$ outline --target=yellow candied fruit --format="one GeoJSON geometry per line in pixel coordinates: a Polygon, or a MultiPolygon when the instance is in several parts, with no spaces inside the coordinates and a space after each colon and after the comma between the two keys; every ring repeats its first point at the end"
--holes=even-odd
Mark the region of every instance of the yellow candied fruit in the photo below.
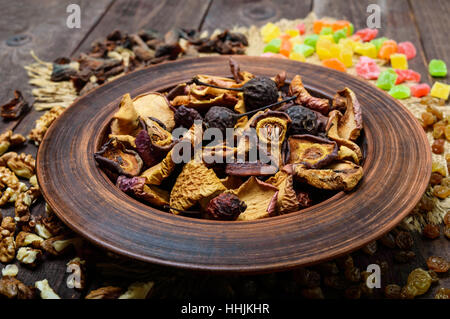
{"type": "Polygon", "coordinates": [[[322,49],[321,47],[316,49],[316,53],[318,54],[320,60],[323,60],[332,58],[332,54],[331,54],[330,50],[323,48],[322,49]]]}
{"type": "Polygon", "coordinates": [[[296,36],[291,38],[288,40],[292,43],[293,47],[295,44],[302,44],[304,42],[301,36],[296,36]]]}
{"type": "Polygon", "coordinates": [[[274,39],[279,37],[281,33],[280,28],[274,24],[269,22],[261,28],[260,32],[264,42],[267,43],[274,39]]]}
{"type": "Polygon", "coordinates": [[[360,44],[360,42],[355,41],[349,38],[343,38],[339,40],[339,45],[341,45],[350,49],[353,51],[354,51],[356,47],[360,44]]]}
{"type": "Polygon", "coordinates": [[[358,43],[358,44],[355,48],[354,52],[360,55],[369,57],[374,59],[377,58],[377,53],[375,45],[371,43],[358,43]]]}
{"type": "Polygon", "coordinates": [[[438,162],[433,162],[432,165],[432,173],[436,172],[445,177],[447,175],[445,166],[442,164],[438,162]]]}
{"type": "Polygon", "coordinates": [[[445,100],[447,100],[449,96],[450,92],[450,85],[443,83],[439,82],[435,82],[431,89],[430,94],[431,96],[445,100]]]}
{"type": "Polygon", "coordinates": [[[297,61],[305,62],[306,60],[304,56],[300,53],[292,51],[289,55],[289,59],[291,59],[297,61]]]}
{"type": "Polygon", "coordinates": [[[299,31],[295,29],[289,29],[288,31],[287,29],[285,33],[289,35],[290,37],[294,37],[299,36],[299,31]]]}
{"type": "Polygon", "coordinates": [[[390,55],[390,59],[392,68],[397,69],[405,70],[408,69],[408,64],[407,59],[405,54],[396,53],[390,55]]]}

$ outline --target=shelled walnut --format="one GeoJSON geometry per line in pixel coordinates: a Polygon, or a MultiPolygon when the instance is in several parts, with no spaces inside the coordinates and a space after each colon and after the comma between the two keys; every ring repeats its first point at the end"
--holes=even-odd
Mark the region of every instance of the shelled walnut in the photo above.
{"type": "Polygon", "coordinates": [[[34,175],[35,167],[35,159],[29,154],[21,153],[20,155],[15,152],[9,152],[4,154],[0,158],[0,166],[6,166],[10,169],[18,176],[23,177],[29,179],[34,175]]]}
{"type": "Polygon", "coordinates": [[[14,260],[16,251],[15,242],[13,236],[9,236],[4,238],[0,241],[0,262],[4,263],[8,263],[14,260]]]}
{"type": "Polygon", "coordinates": [[[30,267],[35,267],[37,263],[41,260],[42,256],[42,251],[38,249],[34,249],[29,247],[22,247],[18,249],[16,259],[21,263],[30,267]]]}
{"type": "Polygon", "coordinates": [[[63,113],[65,109],[60,106],[56,106],[51,109],[43,114],[38,120],[36,120],[35,126],[31,131],[28,136],[29,139],[34,141],[37,146],[41,143],[44,136],[46,132],[55,119],[63,113]]]}
{"type": "Polygon", "coordinates": [[[0,279],[0,295],[4,296],[9,299],[33,299],[35,296],[35,292],[34,288],[27,286],[17,279],[13,277],[9,276],[5,276],[0,279]]]}
{"type": "Polygon", "coordinates": [[[13,130],[8,130],[1,134],[0,135],[0,155],[4,154],[11,146],[15,146],[23,144],[26,140],[26,138],[20,134],[13,134],[13,130]]]}
{"type": "Polygon", "coordinates": [[[41,193],[39,189],[40,188],[32,187],[25,192],[19,194],[15,203],[15,218],[17,222],[25,223],[29,221],[31,216],[29,208],[38,197],[41,193]]]}

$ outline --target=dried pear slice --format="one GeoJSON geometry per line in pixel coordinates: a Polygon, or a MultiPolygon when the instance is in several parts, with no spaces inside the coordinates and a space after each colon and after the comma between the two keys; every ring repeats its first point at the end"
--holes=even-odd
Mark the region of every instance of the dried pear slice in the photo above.
{"type": "Polygon", "coordinates": [[[283,142],[288,128],[291,123],[291,120],[287,114],[283,112],[273,111],[271,110],[267,110],[262,113],[258,113],[252,117],[250,123],[250,127],[254,127],[256,131],[258,137],[261,142],[269,144],[275,141],[277,145],[281,145],[283,142]]]}
{"type": "Polygon", "coordinates": [[[116,135],[134,135],[139,126],[139,115],[134,106],[129,94],[125,94],[122,98],[119,109],[114,115],[111,124],[111,134],[116,135]]]}
{"type": "Polygon", "coordinates": [[[363,168],[349,161],[343,161],[341,162],[336,162],[325,168],[319,169],[308,169],[303,165],[295,165],[294,170],[295,177],[302,180],[306,180],[307,183],[313,186],[321,189],[336,190],[343,190],[348,191],[352,189],[356,186],[363,176],[363,168]]]}
{"type": "MultiPolygon", "coordinates": [[[[173,187],[170,196],[170,206],[175,209],[180,210],[186,210],[193,206],[202,199],[211,198],[216,196],[226,190],[225,186],[221,182],[212,169],[208,169],[203,163],[192,160],[184,166],[173,187]]],[[[170,210],[174,214],[179,214],[179,212],[175,210],[170,210]]]]}
{"type": "Polygon", "coordinates": [[[100,151],[94,153],[94,158],[100,166],[102,166],[113,172],[116,172],[121,175],[131,176],[135,176],[139,174],[143,166],[143,162],[140,156],[135,151],[126,149],[124,145],[120,142],[114,139],[110,139],[107,143],[103,145],[100,151]]]}
{"type": "Polygon", "coordinates": [[[116,183],[119,188],[120,189],[125,192],[152,204],[157,206],[162,207],[169,204],[169,194],[167,191],[157,188],[159,187],[145,185],[146,179],[143,177],[138,177],[128,178],[124,176],[119,176],[116,183]]]}
{"type": "Polygon", "coordinates": [[[163,128],[158,122],[151,119],[152,118],[148,118],[144,120],[147,127],[147,132],[150,138],[152,144],[156,145],[160,147],[163,147],[171,145],[173,141],[172,136],[172,134],[163,128]]]}
{"type": "Polygon", "coordinates": [[[338,152],[338,159],[341,160],[352,160],[354,163],[359,164],[359,159],[357,154],[351,149],[344,145],[341,145],[338,152]]]}
{"type": "Polygon", "coordinates": [[[146,178],[146,184],[153,185],[161,185],[162,181],[171,175],[171,174],[175,168],[176,164],[174,162],[172,158],[172,151],[170,151],[163,160],[159,163],[149,168],[140,175],[141,176],[146,178]]]}
{"type": "Polygon", "coordinates": [[[162,94],[157,92],[152,92],[148,93],[142,94],[133,99],[133,104],[136,111],[140,117],[144,119],[151,118],[156,118],[165,125],[167,131],[171,132],[175,126],[174,116],[174,112],[170,106],[169,102],[166,97],[162,94]]]}
{"type": "Polygon", "coordinates": [[[289,149],[289,157],[286,163],[293,164],[301,163],[310,168],[319,168],[327,165],[337,158],[338,154],[338,148],[336,142],[327,140],[322,138],[311,135],[294,135],[289,137],[288,141],[289,149]]]}
{"type": "Polygon", "coordinates": [[[339,120],[337,129],[340,137],[348,140],[355,141],[359,137],[361,129],[363,128],[362,114],[361,107],[353,91],[347,87],[342,90],[337,92],[333,100],[333,107],[345,108],[345,113],[339,120]]]}
{"type": "Polygon", "coordinates": [[[238,216],[237,220],[253,220],[265,218],[273,214],[275,212],[278,189],[274,186],[261,181],[255,177],[252,176],[236,190],[229,191],[239,197],[240,200],[245,202],[247,209],[238,216]]]}
{"type": "Polygon", "coordinates": [[[202,99],[197,98],[193,95],[184,95],[175,97],[171,102],[173,106],[177,106],[184,105],[184,106],[206,111],[208,109],[213,106],[218,105],[230,108],[234,107],[239,101],[237,97],[232,94],[228,93],[224,93],[219,95],[212,98],[202,99]]]}
{"type": "Polygon", "coordinates": [[[109,137],[111,139],[115,139],[121,142],[126,146],[130,146],[134,148],[136,148],[136,146],[135,142],[136,138],[134,136],[128,135],[119,135],[109,134],[108,138],[109,137]]]}

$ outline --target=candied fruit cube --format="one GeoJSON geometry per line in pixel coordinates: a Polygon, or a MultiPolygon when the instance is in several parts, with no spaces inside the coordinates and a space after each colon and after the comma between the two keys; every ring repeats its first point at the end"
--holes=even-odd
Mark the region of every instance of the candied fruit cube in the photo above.
{"type": "Polygon", "coordinates": [[[292,51],[289,55],[289,59],[291,59],[297,61],[305,62],[306,60],[304,56],[300,52],[292,51]]]}
{"type": "Polygon", "coordinates": [[[416,49],[413,43],[409,41],[404,41],[406,42],[402,42],[398,43],[397,49],[398,53],[400,53],[405,54],[408,60],[414,58],[416,55],[416,49]]]}
{"type": "Polygon", "coordinates": [[[266,52],[279,53],[282,41],[278,38],[271,40],[264,48],[263,52],[266,52]]]}
{"type": "Polygon", "coordinates": [[[374,60],[368,57],[362,56],[361,56],[358,62],[355,67],[356,69],[357,74],[365,79],[370,80],[374,80],[378,78],[380,73],[380,69],[379,67],[374,60]]]}
{"type": "Polygon", "coordinates": [[[389,40],[385,37],[380,37],[382,38],[377,38],[370,41],[370,43],[374,44],[377,50],[377,54],[378,53],[383,43],[387,40],[389,40]]]}
{"type": "Polygon", "coordinates": [[[315,34],[319,34],[324,27],[331,27],[332,25],[331,23],[323,20],[315,20],[313,24],[313,31],[315,34]]]}
{"type": "Polygon", "coordinates": [[[281,44],[280,50],[280,54],[285,55],[283,56],[289,57],[289,55],[291,51],[293,46],[291,42],[287,40],[283,40],[281,44]]]}
{"type": "Polygon", "coordinates": [[[377,53],[375,45],[371,43],[366,43],[368,42],[364,43],[359,43],[355,48],[355,53],[372,58],[376,58],[377,57],[377,53]]]}
{"type": "Polygon", "coordinates": [[[308,45],[314,48],[315,50],[317,42],[319,38],[319,36],[315,34],[314,34],[305,37],[304,44],[308,45]]]}
{"type": "Polygon", "coordinates": [[[390,89],[388,93],[395,98],[400,99],[402,99],[409,98],[411,94],[410,92],[410,88],[404,85],[395,85],[390,89]]]}
{"type": "Polygon", "coordinates": [[[300,35],[301,35],[305,34],[306,30],[305,24],[303,23],[299,23],[296,27],[296,28],[298,31],[300,35]]]}
{"type": "Polygon", "coordinates": [[[447,67],[444,61],[437,59],[432,59],[429,63],[429,72],[431,76],[436,77],[445,77],[447,74],[447,67]]]}
{"type": "Polygon", "coordinates": [[[322,61],[323,65],[326,67],[328,67],[339,71],[346,72],[346,68],[344,64],[336,58],[329,58],[331,59],[326,59],[322,61]]]}
{"type": "Polygon", "coordinates": [[[381,59],[389,60],[391,54],[393,54],[397,52],[397,45],[396,41],[392,40],[387,40],[385,41],[384,41],[380,48],[378,52],[378,57],[381,59]]]}
{"type": "Polygon", "coordinates": [[[422,84],[417,84],[412,86],[411,89],[411,94],[416,97],[422,97],[427,95],[430,91],[430,87],[429,85],[425,83],[420,83],[422,84]]]}
{"type": "Polygon", "coordinates": [[[359,30],[354,34],[357,35],[361,38],[362,41],[367,42],[373,39],[377,36],[378,32],[378,29],[374,29],[367,28],[359,30]]]}
{"type": "Polygon", "coordinates": [[[445,100],[447,100],[449,96],[450,90],[450,85],[443,83],[439,82],[435,82],[432,87],[431,90],[430,94],[431,96],[445,100]]]}
{"type": "Polygon", "coordinates": [[[392,68],[397,69],[404,70],[408,69],[408,64],[407,59],[405,54],[397,53],[395,53],[390,55],[390,59],[392,68]]]}
{"type": "Polygon", "coordinates": [[[299,36],[299,31],[296,29],[288,29],[290,30],[286,30],[285,33],[289,35],[291,37],[299,36]]]}
{"type": "Polygon", "coordinates": [[[270,22],[269,22],[261,28],[260,32],[264,42],[267,43],[274,39],[279,37],[281,33],[279,27],[274,24],[270,22]]]}
{"type": "Polygon", "coordinates": [[[295,44],[293,47],[293,51],[296,52],[300,53],[305,57],[311,56],[314,52],[315,51],[313,47],[306,44],[295,44]]]}
{"type": "Polygon", "coordinates": [[[390,90],[395,84],[396,80],[398,76],[396,72],[392,69],[388,69],[382,72],[381,72],[378,78],[376,83],[377,87],[378,87],[384,90],[390,90]]]}

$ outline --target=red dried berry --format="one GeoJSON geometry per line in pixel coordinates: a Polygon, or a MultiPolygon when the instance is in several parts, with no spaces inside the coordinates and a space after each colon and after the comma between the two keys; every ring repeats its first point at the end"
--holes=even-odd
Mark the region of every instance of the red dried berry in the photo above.
{"type": "Polygon", "coordinates": [[[210,201],[206,209],[208,213],[212,218],[220,220],[235,220],[247,207],[245,203],[239,199],[236,195],[228,193],[222,193],[210,201]]]}
{"type": "Polygon", "coordinates": [[[440,235],[440,231],[438,226],[430,224],[426,224],[423,230],[423,235],[428,238],[430,239],[434,239],[439,237],[440,235]]]}

